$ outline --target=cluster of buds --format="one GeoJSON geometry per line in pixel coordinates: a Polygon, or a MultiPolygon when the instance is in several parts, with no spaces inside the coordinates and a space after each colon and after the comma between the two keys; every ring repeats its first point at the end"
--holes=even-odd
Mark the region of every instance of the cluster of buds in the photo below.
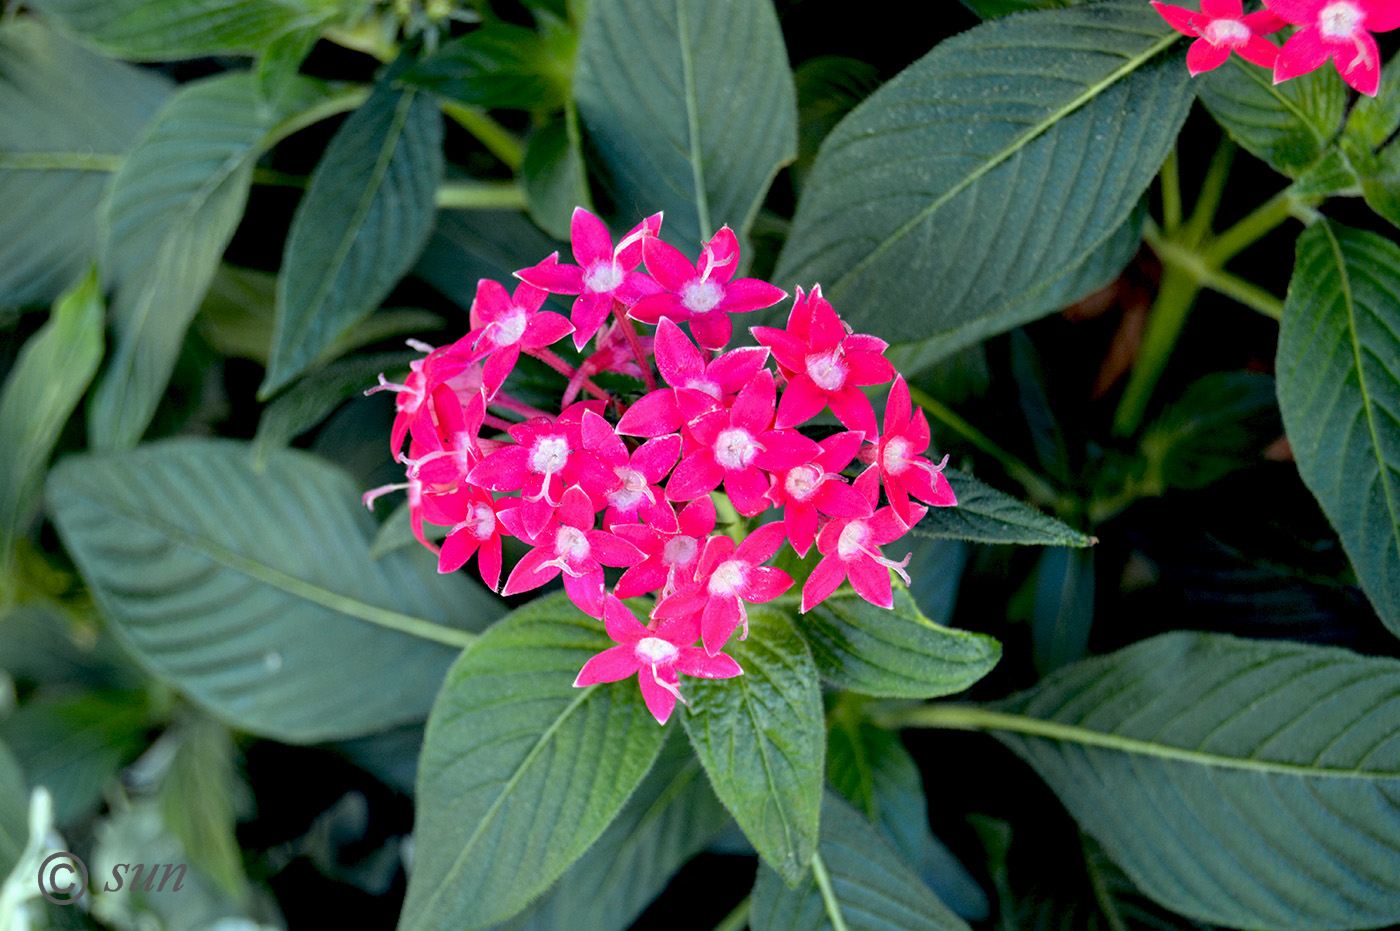
{"type": "Polygon", "coordinates": [[[721,652],[735,631],[748,635],[747,605],[772,601],[793,587],[791,575],[767,564],[786,541],[802,557],[815,545],[822,557],[802,589],[801,611],[810,610],[847,580],[861,597],[884,608],[892,607],[891,569],[908,581],[904,565],[881,554],[932,507],[957,503],[941,467],[925,458],[930,428],[874,336],[851,333],[819,290],[798,292],[785,328],[752,327],[758,345],[729,349],[733,315],[772,306],[788,295],[766,281],[734,277],[739,265],[738,239],[724,227],[704,246],[697,264],[658,238],[660,214],[643,221],[615,247],[602,221],[580,207],[571,225],[574,265],[560,263],[557,253],[518,273],[513,294],[493,280],[480,281],[465,337],[446,347],[425,347],[403,384],[382,383],[373,389],[398,392],[390,447],[407,470],[407,481],[366,493],[366,505],[388,490],[406,489],[414,534],[439,555],[439,572],[455,572],[474,555],[484,584],[506,596],[533,590],[560,576],[572,603],[604,624],[617,645],[595,656],[580,670],[576,686],[615,681],[637,673],[648,708],[663,724],[681,697],[678,675],[721,678],[742,674],[737,662],[721,652]],[[549,365],[568,379],[558,414],[537,409],[506,393],[506,382],[523,352],[549,365]],[[716,499],[750,522],[760,524],[742,540],[719,532],[716,499]],[[628,404],[592,380],[603,372],[631,376],[639,383],[628,404]],[[844,428],[818,441],[797,429],[828,408],[844,428]],[[515,537],[531,547],[501,586],[503,536],[515,537]],[[575,367],[549,348],[568,335],[580,351],[592,340],[594,349],[575,367]],[[881,429],[864,388],[892,382],[881,429]],[[576,295],[569,318],[543,308],[548,293],[576,295]],[[652,596],[650,623],[639,622],[620,599],[652,596]],[[424,522],[451,528],[439,549],[425,539],[424,522]],[[623,570],[608,592],[603,567],[623,570]],[[781,508],[781,519],[760,523],[759,516],[781,508]]]}
{"type": "Polygon", "coordinates": [[[1274,84],[1315,71],[1330,59],[1345,82],[1358,91],[1374,97],[1378,92],[1381,72],[1380,53],[1373,34],[1400,28],[1400,3],[1395,0],[1264,0],[1264,9],[1245,15],[1241,0],[1201,0],[1200,12],[1152,0],[1153,7],[1177,31],[1198,39],[1188,51],[1187,62],[1192,76],[1223,65],[1232,51],[1256,65],[1272,69],[1274,84]],[[1281,48],[1265,38],[1290,26],[1298,27],[1281,48]]]}

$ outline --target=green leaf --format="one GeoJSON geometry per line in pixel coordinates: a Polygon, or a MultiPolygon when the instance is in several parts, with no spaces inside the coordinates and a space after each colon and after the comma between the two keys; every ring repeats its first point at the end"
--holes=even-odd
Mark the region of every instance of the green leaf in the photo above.
{"type": "Polygon", "coordinates": [[[748,639],[731,641],[725,650],[744,670],[743,676],[722,680],[686,680],[685,687],[692,706],[683,716],[683,724],[716,792],[762,858],[790,882],[797,882],[808,866],[817,842],[825,747],[824,713],[816,668],[807,645],[784,614],[769,608],[750,608],[748,639]]]}
{"type": "Polygon", "coordinates": [[[537,263],[552,252],[567,248],[546,235],[521,213],[512,211],[474,210],[470,211],[445,211],[439,214],[437,225],[414,270],[416,274],[464,309],[469,309],[475,298],[478,282],[482,277],[504,282],[511,282],[514,271],[537,263]]]}
{"type": "Polygon", "coordinates": [[[1161,54],[1180,38],[1151,7],[1133,0],[1107,0],[1059,10],[1036,11],[983,24],[947,40],[888,82],[847,117],[826,140],[809,177],[774,278],[780,281],[819,282],[850,325],[897,342],[939,336],[995,318],[1051,287],[1109,242],[1131,215],[1172,145],[1193,97],[1179,57],[1161,54]]]}
{"type": "Polygon", "coordinates": [[[267,272],[221,264],[217,270],[195,318],[194,325],[199,334],[220,354],[257,361],[266,366],[275,312],[276,276],[267,272]]]}
{"type": "Polygon", "coordinates": [[[433,228],[435,190],[443,174],[442,117],[433,101],[425,95],[383,86],[340,127],[324,153],[293,219],[278,280],[276,324],[267,374],[258,393],[265,399],[310,367],[318,357],[369,315],[412,266],[433,228]]]}
{"type": "Polygon", "coordinates": [[[522,170],[531,219],[551,236],[563,240],[570,239],[571,220],[574,207],[581,206],[591,210],[592,204],[577,123],[577,116],[572,112],[554,117],[532,136],[526,149],[522,170]]]}
{"type": "Polygon", "coordinates": [[[260,417],[252,449],[252,461],[255,468],[261,468],[271,455],[326,418],[347,399],[376,384],[378,374],[392,375],[409,370],[409,363],[420,358],[422,353],[401,352],[376,354],[344,358],[306,376],[268,405],[260,417]]]}
{"type": "Polygon", "coordinates": [[[1035,666],[1041,674],[1083,658],[1086,654],[1095,611],[1095,577],[1094,548],[1076,549],[1062,547],[1047,547],[1037,563],[1031,619],[1031,628],[1035,666]]]}
{"type": "Polygon", "coordinates": [[[1018,390],[1017,395],[1022,416],[1025,420],[1038,461],[1051,477],[1066,485],[1071,482],[1069,453],[1061,427],[1052,405],[1046,373],[1035,345],[1025,331],[1017,330],[1010,334],[1010,354],[1011,370],[1018,390]]]}
{"type": "Polygon", "coordinates": [[[193,866],[207,876],[225,893],[236,900],[243,895],[246,885],[236,828],[236,792],[240,789],[236,767],[237,748],[227,727],[203,715],[189,714],[182,716],[170,735],[178,742],[158,795],[162,817],[167,828],[178,840],[193,866]]]}
{"type": "Polygon", "coordinates": [[[529,603],[483,634],[452,667],[429,719],[419,768],[415,862],[399,929],[406,930],[451,927],[471,931],[512,915],[543,891],[597,840],[647,773],[660,750],[666,733],[647,712],[634,679],[577,690],[572,685],[578,672],[591,656],[614,645],[599,622],[577,611],[562,593],[529,603]]]}
{"type": "Polygon", "coordinates": [[[418,62],[404,74],[403,80],[460,102],[489,109],[504,108],[549,112],[558,109],[568,95],[576,39],[572,33],[560,28],[541,34],[524,27],[502,23],[489,23],[442,45],[435,54],[418,62]]]}
{"type": "Polygon", "coordinates": [[[753,931],[824,931],[843,927],[851,931],[968,931],[968,926],[939,902],[918,877],[891,850],[874,827],[840,798],[827,792],[821,808],[822,829],[819,855],[799,885],[790,889],[767,864],[761,864],[753,894],[750,924],[753,931]]]}
{"type": "Polygon", "coordinates": [[[49,321],[25,343],[0,392],[0,571],[8,564],[15,539],[22,534],[37,505],[47,462],[64,426],[95,373],[102,356],[104,309],[95,273],[90,273],[84,281],[57,301],[49,321]]]}
{"type": "Polygon", "coordinates": [[[532,908],[498,927],[503,931],[625,931],[664,888],[679,868],[733,822],[715,796],[687,741],[673,730],[652,770],[601,837],[532,908]]]}
{"type": "Polygon", "coordinates": [[[1178,632],[1058,670],[1035,688],[998,703],[1002,715],[971,708],[972,716],[1036,769],[1082,826],[1145,893],[1178,913],[1216,924],[1257,929],[1344,929],[1383,926],[1400,919],[1400,749],[1392,726],[1400,709],[1400,661],[1361,657],[1349,651],[1276,641],[1249,641],[1218,635],[1178,632]]]}
{"type": "Polygon", "coordinates": [[[27,19],[0,26],[0,202],[6,205],[0,213],[0,307],[52,302],[85,271],[97,255],[97,207],[105,186],[144,126],[170,92],[170,83],[159,74],[98,56],[27,19]]]}
{"type": "Polygon", "coordinates": [[[69,695],[50,695],[33,698],[0,723],[0,739],[14,752],[31,787],[46,786],[53,796],[55,820],[66,824],[95,812],[109,783],[117,777],[119,769],[133,760],[147,745],[146,733],[152,724],[148,702],[143,693],[105,690],[69,695]]]}
{"type": "Polygon", "coordinates": [[[1084,547],[1093,545],[1092,538],[961,472],[947,468],[944,472],[957,497],[957,507],[930,508],[927,514],[912,531],[914,535],[991,543],[1084,547]]]}
{"type": "Polygon", "coordinates": [[[1319,161],[1331,147],[1346,113],[1347,91],[1335,68],[1322,68],[1283,83],[1273,84],[1271,72],[1232,56],[1229,61],[1200,79],[1198,93],[1211,114],[1240,146],[1290,178],[1297,178],[1319,161]]]}
{"type": "Polygon", "coordinates": [[[311,742],[360,735],[422,718],[456,652],[500,612],[496,599],[461,575],[439,576],[425,554],[391,554],[375,562],[368,553],[374,520],[359,503],[360,489],[339,469],[307,453],[287,449],[269,456],[263,472],[253,471],[246,442],[185,439],[141,446],[130,452],[71,457],[53,469],[47,491],[48,509],[95,599],[123,643],[149,671],[216,716],[240,729],[289,742],[311,742]]]}
{"type": "Polygon", "coordinates": [[[1354,173],[1353,177],[1359,179],[1363,196],[1374,211],[1396,226],[1400,226],[1400,145],[1395,144],[1400,129],[1400,68],[1400,58],[1392,58],[1383,71],[1382,85],[1376,98],[1362,97],[1353,110],[1341,140],[1341,148],[1346,156],[1347,165],[1354,173]]]}
{"type": "Polygon", "coordinates": [[[218,267],[220,258],[243,213],[256,159],[271,129],[284,116],[258,104],[250,75],[228,74],[184,85],[158,113],[154,122],[112,180],[103,218],[103,275],[119,283],[113,307],[116,347],[90,402],[88,421],[89,442],[96,447],[131,447],[141,438],[165,390],[188,327],[218,267]]]}
{"type": "Polygon", "coordinates": [[[823,677],[838,688],[872,696],[892,698],[930,698],[961,692],[986,675],[1001,658],[1001,644],[991,636],[940,626],[925,618],[905,588],[897,585],[893,610],[873,606],[845,586],[801,617],[799,624],[823,677]]]}
{"type": "Polygon", "coordinates": [[[617,189],[614,201],[644,215],[665,210],[662,236],[692,257],[720,226],[729,225],[745,236],[777,170],[796,157],[796,96],[785,45],[773,7],[769,0],[736,0],[723,4],[686,0],[592,0],[580,42],[574,88],[578,107],[594,147],[617,189]]]}
{"type": "Polygon", "coordinates": [[[28,837],[28,786],[17,760],[4,744],[0,742],[0,876],[7,876],[14,867],[23,851],[28,837]]]}
{"type": "Polygon", "coordinates": [[[1274,380],[1269,376],[1246,372],[1213,373],[1195,381],[1179,399],[1143,432],[1142,449],[1151,469],[1157,470],[1164,486],[1191,489],[1203,488],[1258,459],[1266,445],[1277,438],[1281,429],[1274,380]]]}
{"type": "MultiPolygon", "coordinates": [[[[412,529],[411,514],[407,501],[403,501],[384,519],[375,535],[370,551],[371,558],[378,559],[388,553],[407,547],[419,545],[412,529]]],[[[426,538],[439,543],[449,532],[449,527],[435,525],[425,521],[423,526],[426,538]]]]}
{"type": "Polygon", "coordinates": [[[33,0],[31,7],[114,57],[158,61],[198,58],[222,54],[254,53],[262,49],[280,35],[298,27],[314,25],[325,20],[328,7],[313,0],[33,0]]]}
{"type": "Polygon", "coordinates": [[[880,85],[880,68],[867,62],[841,56],[826,55],[806,60],[794,70],[794,80],[798,103],[798,153],[792,169],[795,186],[799,191],[814,162],[821,142],[850,111],[880,85]]]}
{"type": "Polygon", "coordinates": [[[1338,533],[1365,592],[1384,624],[1400,636],[1400,385],[1395,374],[1400,371],[1400,246],[1378,236],[1322,221],[1302,235],[1281,323],[1276,371],[1278,396],[1284,424],[1301,476],[1338,533]]]}
{"type": "Polygon", "coordinates": [[[918,767],[896,734],[855,716],[834,714],[829,740],[828,769],[831,785],[873,823],[889,846],[910,869],[933,890],[938,898],[966,920],[984,920],[989,916],[990,904],[984,891],[953,854],[930,831],[925,787],[918,767]]]}
{"type": "Polygon", "coordinates": [[[984,19],[992,19],[1020,12],[1067,7],[1086,0],[962,0],[962,4],[984,19]]]}

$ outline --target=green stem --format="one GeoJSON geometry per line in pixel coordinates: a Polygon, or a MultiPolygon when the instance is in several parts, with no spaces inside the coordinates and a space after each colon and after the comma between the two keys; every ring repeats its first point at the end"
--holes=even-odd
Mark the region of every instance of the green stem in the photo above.
{"type": "Polygon", "coordinates": [[[522,187],[512,182],[453,181],[441,183],[436,192],[435,200],[438,208],[451,209],[523,209],[526,205],[526,196],[522,187]]]}
{"type": "Polygon", "coordinates": [[[714,931],[741,931],[748,926],[751,906],[751,896],[746,896],[719,924],[715,926],[714,931]]]}
{"type": "Polygon", "coordinates": [[[286,118],[269,130],[263,141],[263,149],[269,149],[277,143],[298,131],[338,114],[356,109],[364,104],[370,94],[370,87],[357,87],[326,99],[300,112],[286,118]]]}
{"type": "Polygon", "coordinates": [[[1225,189],[1235,152],[1235,146],[1228,136],[1223,136],[1213,157],[1204,179],[1190,218],[1181,231],[1181,238],[1189,242],[1200,242],[1210,234],[1225,189]]]}
{"type": "Polygon", "coordinates": [[[1000,462],[1007,474],[1024,486],[1032,496],[1048,502],[1062,503],[1064,496],[1051,482],[1044,478],[1017,456],[1001,447],[945,405],[912,384],[909,388],[911,399],[933,417],[960,435],[977,448],[1000,462]]]}
{"type": "Polygon", "coordinates": [[[716,526],[737,543],[742,542],[746,534],[746,523],[726,494],[717,490],[710,493],[710,497],[716,508],[717,518],[716,526]]]}
{"type": "Polygon", "coordinates": [[[1266,290],[1244,279],[1211,265],[1201,254],[1167,238],[1149,226],[1145,232],[1145,238],[1164,264],[1173,266],[1192,276],[1199,285],[1230,297],[1240,303],[1276,320],[1281,318],[1283,302],[1266,290]]]}
{"type": "Polygon", "coordinates": [[[1149,314],[1147,328],[1127,386],[1114,416],[1113,435],[1121,437],[1131,436],[1141,424],[1154,389],[1164,370],[1200,288],[1194,276],[1169,263],[1165,268],[1158,293],[1149,314]]]}
{"type": "Polygon", "coordinates": [[[830,877],[820,853],[815,852],[812,859],[812,870],[821,894],[827,915],[834,931],[849,931],[833,888],[830,877]]]}
{"type": "Polygon", "coordinates": [[[284,187],[302,189],[306,187],[309,181],[309,177],[304,175],[297,175],[266,168],[254,168],[252,180],[254,184],[276,187],[284,187]]]}
{"type": "Polygon", "coordinates": [[[1163,165],[1159,176],[1160,180],[1163,217],[1163,227],[1168,234],[1175,233],[1182,221],[1183,211],[1177,148],[1173,147],[1163,165]]]}
{"type": "Polygon", "coordinates": [[[1206,261],[1217,267],[1221,267],[1231,259],[1285,222],[1298,211],[1307,209],[1319,202],[1315,198],[1297,197],[1291,187],[1285,189],[1215,238],[1202,253],[1206,261]]]}
{"type": "Polygon", "coordinates": [[[456,122],[476,138],[494,155],[514,172],[518,172],[523,164],[524,147],[520,140],[487,114],[483,109],[451,101],[442,101],[440,105],[443,113],[456,122]]]}

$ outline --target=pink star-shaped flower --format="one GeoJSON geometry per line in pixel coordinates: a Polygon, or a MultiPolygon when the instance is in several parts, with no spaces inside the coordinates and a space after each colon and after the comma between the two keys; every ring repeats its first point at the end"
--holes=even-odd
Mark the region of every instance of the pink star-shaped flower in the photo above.
{"type": "Polygon", "coordinates": [[[1189,48],[1187,58],[1188,70],[1193,76],[1220,67],[1234,50],[1249,62],[1272,69],[1279,54],[1278,46],[1262,37],[1281,30],[1286,23],[1268,10],[1245,15],[1241,0],[1202,0],[1201,12],[1152,0],[1152,6],[1175,29],[1185,35],[1199,38],[1189,48]]]}
{"type": "Polygon", "coordinates": [[[644,297],[658,292],[661,288],[651,277],[634,271],[643,258],[643,244],[659,232],[662,217],[659,213],[645,219],[628,233],[615,249],[606,227],[601,219],[579,206],[573,213],[571,225],[572,250],[578,265],[558,264],[556,253],[535,266],[515,272],[521,280],[552,293],[580,295],[571,308],[574,347],[580,350],[596,333],[612,309],[614,299],[630,306],[644,297]]]}
{"type": "Polygon", "coordinates": [[[1378,93],[1381,73],[1380,51],[1373,34],[1400,28],[1400,4],[1393,0],[1269,0],[1269,11],[1284,21],[1301,27],[1283,46],[1275,66],[1274,79],[1276,83],[1310,72],[1322,66],[1330,58],[1344,81],[1359,92],[1374,97],[1378,93]]]}
{"type": "Polygon", "coordinates": [[[861,431],[846,431],[827,438],[819,443],[820,451],[809,460],[785,471],[775,472],[767,497],[777,505],[784,508],[784,523],[789,541],[798,555],[805,557],[815,539],[819,525],[818,511],[832,517],[868,517],[874,508],[838,475],[857,454],[863,441],[861,431]]]}
{"type": "Polygon", "coordinates": [[[540,310],[549,292],[524,282],[518,284],[513,295],[507,293],[504,287],[494,280],[481,279],[470,312],[472,331],[468,334],[478,354],[490,353],[484,369],[484,385],[489,399],[494,396],[514,367],[522,350],[536,350],[550,345],[572,332],[573,326],[561,314],[540,310]]]}
{"type": "Polygon", "coordinates": [[[462,502],[463,514],[459,521],[452,527],[443,543],[439,558],[438,572],[443,573],[455,572],[475,553],[478,557],[478,568],[484,583],[494,592],[498,589],[502,565],[501,523],[498,518],[501,511],[518,506],[519,500],[515,498],[493,499],[490,494],[480,489],[468,489],[462,502]]]}
{"type": "Polygon", "coordinates": [[[676,619],[653,630],[640,623],[617,597],[608,595],[603,615],[608,635],[620,645],[605,650],[591,658],[580,671],[574,683],[576,688],[623,680],[634,674],[638,675],[640,688],[648,709],[660,724],[665,724],[673,710],[677,700],[686,701],[680,693],[678,673],[697,678],[719,679],[742,675],[744,670],[730,657],[723,654],[711,655],[693,645],[696,635],[693,619],[676,619]]]}
{"type": "Polygon", "coordinates": [[[941,469],[948,459],[937,465],[920,456],[930,445],[930,430],[922,409],[913,410],[908,389],[902,376],[898,376],[890,392],[884,416],[884,433],[873,446],[867,447],[860,458],[872,464],[881,477],[890,505],[902,521],[911,526],[916,523],[915,508],[910,502],[911,495],[931,505],[939,507],[956,506],[956,497],[941,469]]]}
{"type": "Polygon", "coordinates": [[[433,421],[430,399],[438,386],[448,383],[465,372],[480,368],[473,364],[469,340],[465,337],[452,345],[435,349],[415,340],[408,341],[410,346],[427,354],[424,359],[410,362],[410,372],[403,384],[389,382],[381,373],[378,384],[363,392],[368,395],[387,390],[395,393],[396,416],[391,431],[391,449],[395,460],[401,459],[403,442],[413,427],[426,425],[430,428],[433,421]]]}
{"type": "Polygon", "coordinates": [[[714,350],[722,349],[733,335],[730,314],[748,312],[771,306],[786,297],[786,292],[760,279],[731,280],[738,267],[739,249],[735,234],[727,226],[719,230],[703,248],[698,263],[693,264],[678,250],[658,238],[652,237],[645,241],[643,251],[647,270],[666,291],[644,298],[631,308],[629,315],[642,322],[656,324],[664,316],[680,322],[689,322],[697,343],[703,348],[714,350]]]}
{"type": "Polygon", "coordinates": [[[669,510],[658,485],[677,462],[681,449],[681,439],[678,433],[657,437],[644,443],[629,455],[626,445],[604,418],[590,411],[584,414],[582,425],[582,444],[616,475],[616,484],[603,495],[608,510],[604,517],[604,527],[612,529],[614,524],[634,521],[639,517],[648,523],[662,518],[661,509],[669,510]]]}
{"type": "Polygon", "coordinates": [[[677,515],[669,503],[663,502],[664,510],[659,508],[655,520],[647,524],[618,525],[612,528],[614,533],[629,541],[646,555],[645,561],[625,570],[614,589],[618,597],[625,598],[657,593],[664,598],[678,589],[693,584],[704,540],[714,531],[717,515],[713,500],[708,496],[702,496],[687,504],[677,515]]]}
{"type": "MultiPolygon", "coordinates": [[[[904,570],[910,559],[910,554],[898,563],[883,556],[878,548],[904,536],[910,526],[901,520],[890,506],[875,511],[871,517],[854,519],[836,518],[825,524],[817,538],[817,546],[823,556],[803,586],[801,612],[809,611],[832,593],[848,578],[857,594],[874,605],[888,609],[893,607],[893,592],[888,570],[894,569],[908,585],[909,577],[904,570]]],[[[875,470],[868,470],[855,481],[855,489],[865,495],[873,508],[878,501],[878,487],[875,470]]],[[[927,510],[915,505],[914,512],[920,519],[927,510]]]]}

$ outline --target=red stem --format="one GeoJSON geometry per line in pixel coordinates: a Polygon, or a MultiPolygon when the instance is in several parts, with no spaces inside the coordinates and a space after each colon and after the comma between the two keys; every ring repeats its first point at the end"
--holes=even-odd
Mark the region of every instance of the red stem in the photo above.
{"type": "MultiPolygon", "coordinates": [[[[529,354],[545,363],[567,378],[572,379],[575,375],[575,369],[554,352],[546,347],[535,350],[526,350],[529,354]]],[[[582,382],[584,388],[594,397],[608,401],[614,400],[608,392],[586,377],[582,382]]]]}
{"type": "Polygon", "coordinates": [[[626,340],[642,373],[644,383],[649,391],[654,391],[658,387],[649,362],[642,349],[639,337],[631,320],[626,315],[625,310],[621,302],[613,300],[613,310],[626,340]]]}

